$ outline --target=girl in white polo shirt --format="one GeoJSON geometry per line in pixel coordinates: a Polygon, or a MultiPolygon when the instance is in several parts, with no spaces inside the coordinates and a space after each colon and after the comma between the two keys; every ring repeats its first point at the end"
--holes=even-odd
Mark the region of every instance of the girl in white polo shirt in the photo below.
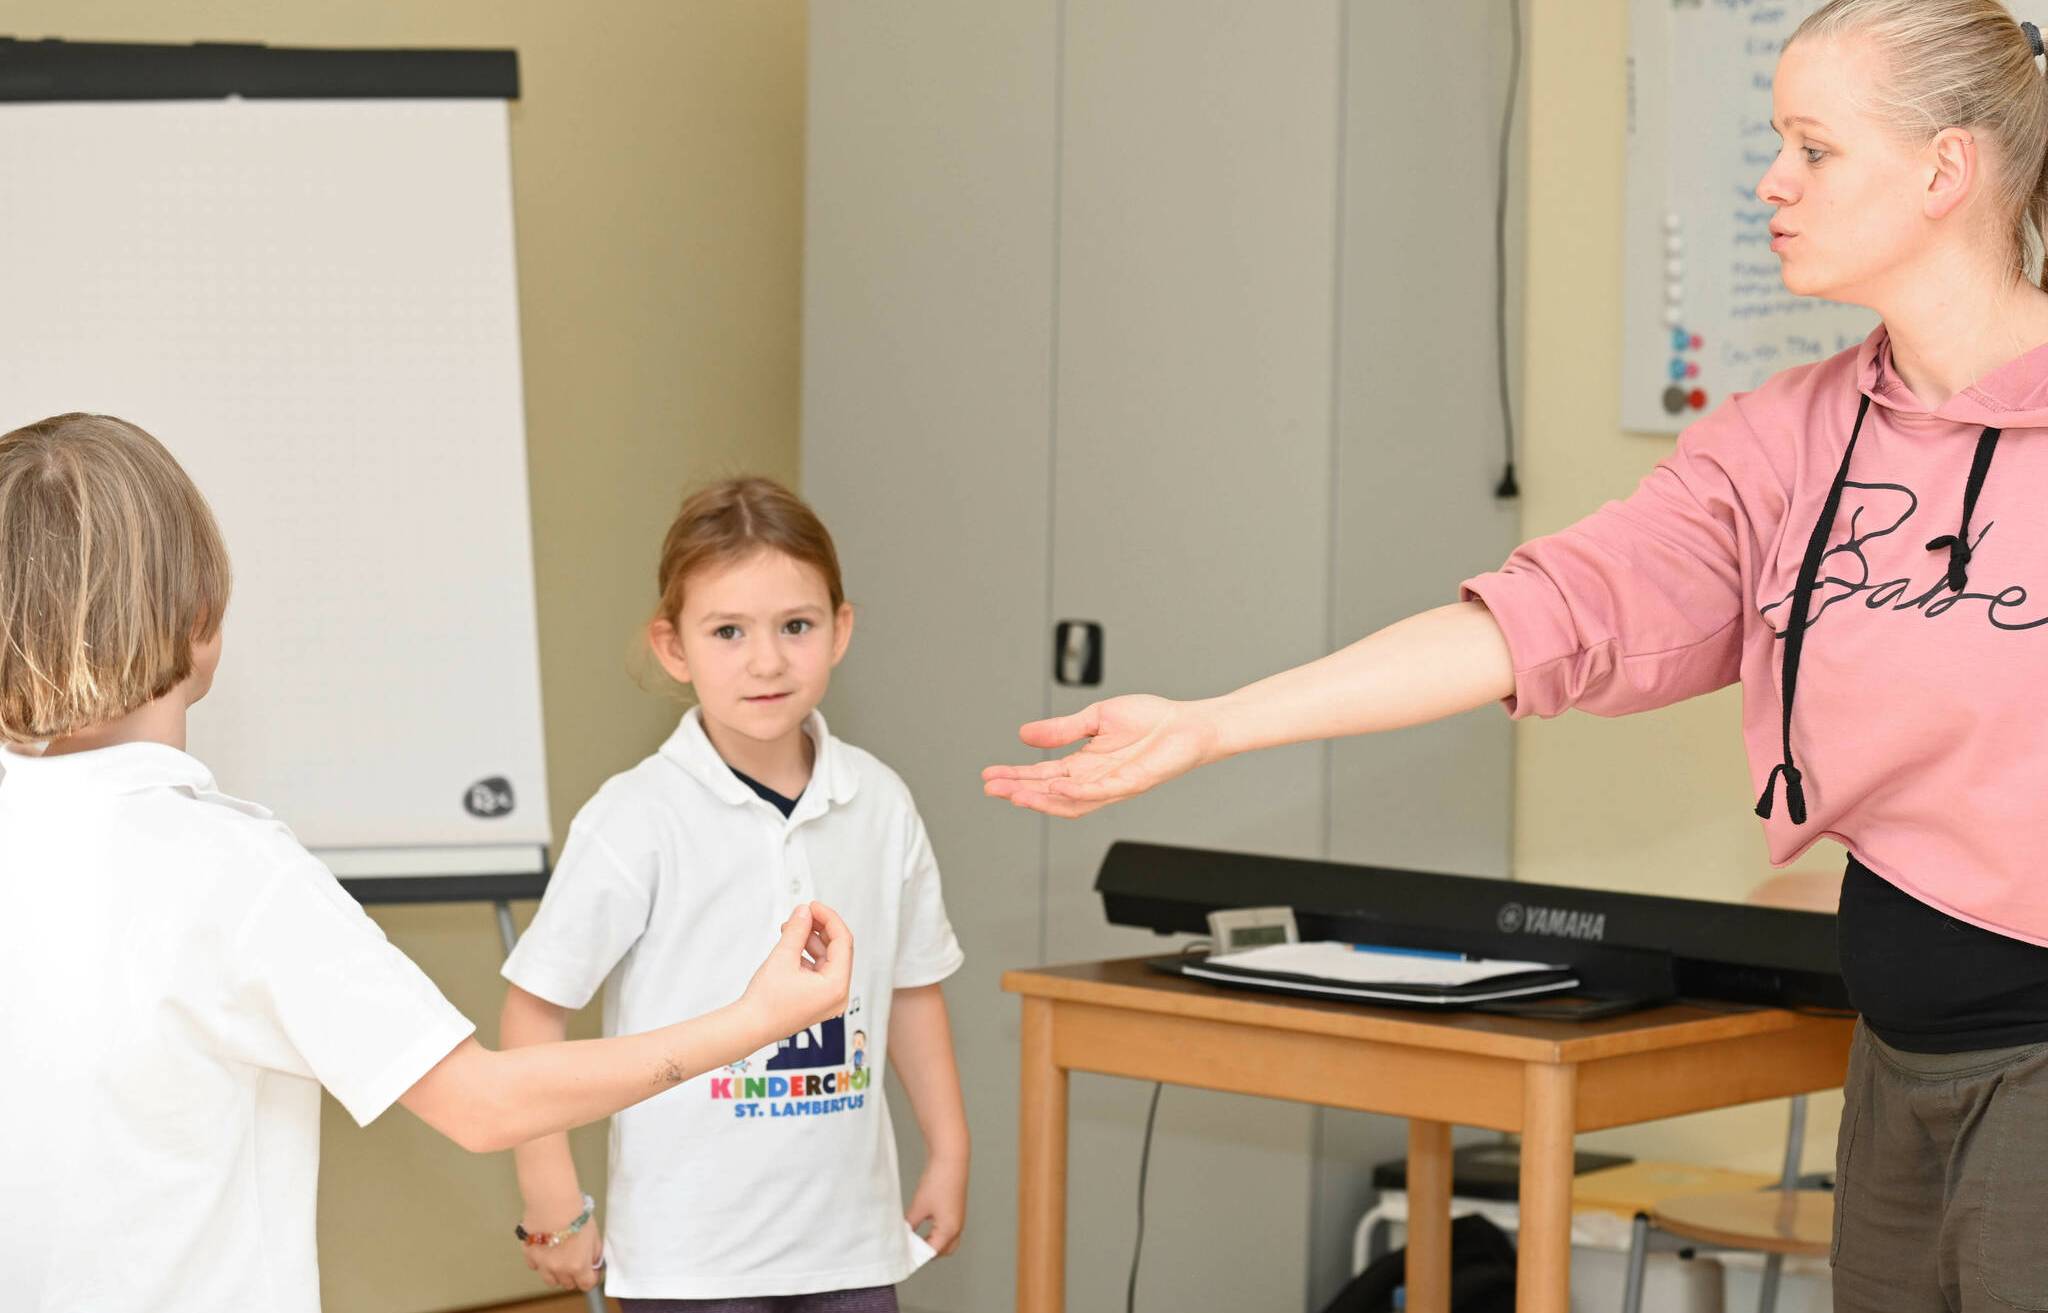
{"type": "Polygon", "coordinates": [[[0,898],[7,909],[0,995],[0,1309],[36,1313],[318,1313],[314,1220],[322,1085],[362,1124],[397,1102],[469,1150],[490,1151],[602,1117],[845,1007],[852,942],[829,909],[795,906],[769,961],[690,1021],[648,1011],[650,1034],[493,1053],[471,1039],[472,1027],[267,810],[220,794],[205,766],[184,752],[187,710],[212,684],[229,590],[228,558],[207,505],[168,452],[145,432],[113,417],[68,414],[0,435],[0,898]]]}
{"type": "MultiPolygon", "coordinates": [[[[884,1313],[897,1309],[894,1287],[928,1256],[953,1249],[964,1221],[969,1143],[941,982],[963,959],[941,903],[938,868],[906,785],[871,755],[833,738],[816,710],[854,625],[830,535],[807,506],[773,481],[741,478],[688,497],[667,534],[658,571],[660,605],[647,637],[663,669],[695,690],[697,704],[655,754],[607,782],[577,817],[537,917],[503,968],[510,987],[500,1029],[506,1045],[554,1040],[603,983],[606,1034],[729,995],[790,909],[817,896],[838,908],[862,944],[847,1010],[613,1119],[607,1219],[555,1249],[527,1254],[550,1285],[588,1288],[601,1258],[608,1290],[629,1312],[884,1313]],[[906,1214],[881,1072],[892,1063],[909,1095],[929,1152],[923,1176],[906,1214]],[[929,1245],[911,1229],[930,1222],[929,1245]]],[[[527,1227],[556,1227],[578,1212],[583,1196],[564,1135],[522,1146],[516,1157],[527,1227]]]]}

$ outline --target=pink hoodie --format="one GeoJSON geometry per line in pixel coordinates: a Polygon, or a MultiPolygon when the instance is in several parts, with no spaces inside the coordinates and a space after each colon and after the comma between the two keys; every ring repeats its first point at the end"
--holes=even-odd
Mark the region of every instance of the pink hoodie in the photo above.
{"type": "Polygon", "coordinates": [[[1574,707],[1608,716],[1643,711],[1741,681],[1744,737],[1773,863],[1786,864],[1824,835],[1842,842],[1869,868],[1922,901],[1976,926],[2048,945],[2048,726],[2036,719],[2048,704],[2048,517],[2034,493],[2048,490],[2048,345],[2008,363],[1929,412],[1893,370],[1883,327],[1856,349],[1782,373],[1696,422],[1630,498],[1517,550],[1500,570],[1465,582],[1464,595],[1485,602],[1506,635],[1517,675],[1509,713],[1550,717],[1574,707]],[[1782,691],[1786,629],[1804,554],[1830,496],[1865,397],[1869,402],[1817,570],[1798,656],[1789,742],[1797,773],[1787,780],[1782,691]],[[1967,551],[1954,552],[1973,468],[1989,457],[1968,520],[1967,551]],[[1788,782],[1803,784],[1804,823],[1796,822],[1788,782]],[[1951,561],[1963,568],[1960,594],[1950,584],[1951,561]]]}

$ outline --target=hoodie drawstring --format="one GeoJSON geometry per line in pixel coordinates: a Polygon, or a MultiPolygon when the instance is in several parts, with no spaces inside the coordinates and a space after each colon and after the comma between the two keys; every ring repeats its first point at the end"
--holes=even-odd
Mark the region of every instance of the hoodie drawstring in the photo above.
{"type": "Polygon", "coordinates": [[[1799,662],[1807,621],[1807,614],[1831,528],[1837,516],[1853,453],[1872,400],[1867,394],[1862,397],[1854,427],[1821,512],[1810,535],[1795,586],[1792,611],[1782,638],[1783,761],[1773,768],[1754,811],[1761,818],[1771,818],[1775,788],[1781,774],[1785,779],[1788,814],[1794,825],[1803,825],[1807,816],[1801,775],[1794,764],[1790,734],[1799,662]]]}
{"type": "Polygon", "coordinates": [[[1973,512],[2001,433],[1999,428],[1986,427],[1980,435],[1965,490],[1960,530],[1956,535],[1941,535],[1925,544],[1929,551],[1947,548],[1950,554],[1947,582],[1952,591],[1960,594],[1966,586],[1968,564],[1971,558],[1970,525],[1973,512]]]}
{"type": "MultiPolygon", "coordinates": [[[[1774,793],[1780,777],[1784,778],[1788,816],[1794,825],[1804,825],[1807,816],[1801,771],[1795,766],[1791,743],[1791,726],[1799,665],[1810,608],[1828,538],[1839,510],[1857,440],[1872,402],[1867,394],[1862,397],[1852,433],[1821,512],[1810,535],[1793,594],[1792,609],[1784,634],[1781,672],[1783,760],[1772,769],[1754,812],[1763,820],[1772,817],[1774,793]]],[[[1927,544],[1928,550],[1949,549],[1950,561],[1945,583],[1958,594],[1965,588],[1970,557],[1970,521],[2002,430],[1986,426],[1979,438],[1965,490],[1961,525],[1958,534],[1939,536],[1927,544]]]]}

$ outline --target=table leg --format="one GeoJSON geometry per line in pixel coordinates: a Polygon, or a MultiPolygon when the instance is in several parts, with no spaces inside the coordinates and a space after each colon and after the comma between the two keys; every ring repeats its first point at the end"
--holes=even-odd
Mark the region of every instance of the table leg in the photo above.
{"type": "Polygon", "coordinates": [[[1450,1126],[1445,1123],[1410,1119],[1407,1169],[1408,1233],[1406,1256],[1406,1308],[1413,1313],[1450,1313],[1450,1242],[1452,1175],[1450,1126]]]}
{"type": "Polygon", "coordinates": [[[1520,1168],[1520,1229],[1518,1243],[1517,1313],[1569,1313],[1571,1198],[1574,1163],[1576,1069],[1574,1065],[1529,1063],[1524,1068],[1524,1105],[1520,1168]]]}
{"type": "Polygon", "coordinates": [[[1061,1313],[1064,1308],[1068,1113],[1068,1073],[1054,1063],[1052,1001],[1029,996],[1023,1000],[1020,1109],[1019,1234],[1016,1313],[1061,1313]]]}

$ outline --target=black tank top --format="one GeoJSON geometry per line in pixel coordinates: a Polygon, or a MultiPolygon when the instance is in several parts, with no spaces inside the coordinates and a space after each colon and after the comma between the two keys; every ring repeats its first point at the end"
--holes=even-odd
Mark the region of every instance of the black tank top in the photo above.
{"type": "Polygon", "coordinates": [[[1956,1053],[2048,1041],[2048,949],[1954,919],[1906,893],[1850,857],[1842,888],[1838,924],[1840,966],[1851,1002],[1877,1037],[1898,1050],[1922,1053],[1956,1053]]]}

